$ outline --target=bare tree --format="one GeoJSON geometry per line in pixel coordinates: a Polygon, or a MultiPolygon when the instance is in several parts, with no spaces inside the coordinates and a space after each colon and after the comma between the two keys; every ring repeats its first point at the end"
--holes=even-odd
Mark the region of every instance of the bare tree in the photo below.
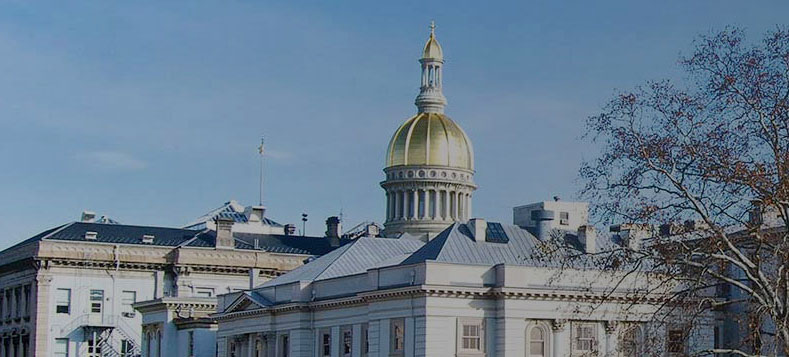
{"type": "Polygon", "coordinates": [[[685,317],[704,316],[710,313],[727,313],[739,326],[740,341],[734,345],[706,351],[740,355],[789,354],[789,235],[786,228],[789,222],[789,32],[781,27],[766,34],[761,42],[747,43],[742,30],[730,28],[697,39],[693,52],[679,61],[688,76],[678,83],[667,80],[650,82],[640,87],[616,95],[599,114],[588,118],[588,136],[591,145],[599,148],[600,154],[582,165],[580,174],[585,184],[581,194],[593,204],[592,215],[603,221],[645,224],[663,229],[650,232],[638,247],[625,243],[611,251],[598,253],[601,262],[610,268],[639,267],[630,271],[634,274],[647,272],[666,279],[666,284],[677,287],[665,299],[659,317],[671,316],[667,310],[682,309],[685,317]]]}

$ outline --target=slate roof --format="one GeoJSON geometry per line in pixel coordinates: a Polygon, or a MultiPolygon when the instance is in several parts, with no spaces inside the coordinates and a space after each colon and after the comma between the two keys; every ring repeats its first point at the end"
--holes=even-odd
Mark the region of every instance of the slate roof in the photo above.
{"type": "MultiPolygon", "coordinates": [[[[145,226],[88,222],[72,222],[46,230],[11,247],[11,248],[42,240],[54,240],[93,243],[126,244],[146,245],[168,247],[194,247],[211,248],[215,246],[216,235],[215,231],[151,226],[145,226]],[[153,243],[142,243],[143,235],[154,235],[153,243]],[[96,240],[85,239],[86,232],[96,232],[96,240]]],[[[312,237],[242,233],[234,233],[235,249],[252,250],[261,250],[274,253],[311,255],[321,256],[333,250],[330,239],[322,237],[312,237]]],[[[347,244],[349,240],[341,239],[340,244],[347,244]]]]}
{"type": "Polygon", "coordinates": [[[284,275],[263,284],[262,287],[284,284],[300,281],[317,281],[363,273],[371,268],[378,267],[383,261],[389,261],[389,265],[396,265],[425,244],[421,241],[412,239],[397,239],[361,237],[309,263],[299,267],[284,275]]]}
{"type": "MultiPolygon", "coordinates": [[[[205,222],[214,220],[217,218],[230,218],[236,223],[248,223],[248,218],[244,213],[244,206],[233,200],[226,202],[221,206],[208,212],[185,226],[183,228],[192,229],[200,229],[205,227],[205,222]]],[[[283,225],[272,220],[264,216],[262,219],[264,225],[279,227],[283,227],[283,225]]]]}

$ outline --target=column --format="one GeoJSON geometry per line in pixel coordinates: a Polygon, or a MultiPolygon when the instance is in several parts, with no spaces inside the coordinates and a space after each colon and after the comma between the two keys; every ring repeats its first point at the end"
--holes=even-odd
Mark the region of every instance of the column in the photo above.
{"type": "Polygon", "coordinates": [[[255,335],[250,333],[251,334],[247,334],[247,357],[256,357],[255,354],[255,335]]]}

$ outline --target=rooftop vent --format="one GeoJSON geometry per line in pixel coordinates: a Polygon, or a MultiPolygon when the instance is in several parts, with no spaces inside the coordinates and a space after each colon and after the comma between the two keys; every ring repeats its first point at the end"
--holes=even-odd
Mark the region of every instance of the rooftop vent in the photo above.
{"type": "Polygon", "coordinates": [[[93,231],[89,231],[85,232],[84,238],[87,240],[96,240],[97,238],[98,233],[93,231]]]}
{"type": "Polygon", "coordinates": [[[142,243],[147,244],[152,244],[155,238],[155,236],[153,235],[143,235],[142,238],[142,243]]]}
{"type": "Polygon", "coordinates": [[[92,211],[86,211],[88,210],[81,212],[81,216],[80,221],[83,222],[94,222],[94,221],[96,217],[96,213],[92,211]]]}

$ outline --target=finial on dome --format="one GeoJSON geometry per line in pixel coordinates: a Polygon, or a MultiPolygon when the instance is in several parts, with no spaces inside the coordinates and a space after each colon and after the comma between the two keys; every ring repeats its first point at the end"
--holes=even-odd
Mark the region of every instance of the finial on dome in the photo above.
{"type": "Polygon", "coordinates": [[[430,36],[433,37],[434,37],[435,33],[435,27],[436,29],[435,21],[433,20],[431,20],[430,29],[431,31],[430,36]]]}

